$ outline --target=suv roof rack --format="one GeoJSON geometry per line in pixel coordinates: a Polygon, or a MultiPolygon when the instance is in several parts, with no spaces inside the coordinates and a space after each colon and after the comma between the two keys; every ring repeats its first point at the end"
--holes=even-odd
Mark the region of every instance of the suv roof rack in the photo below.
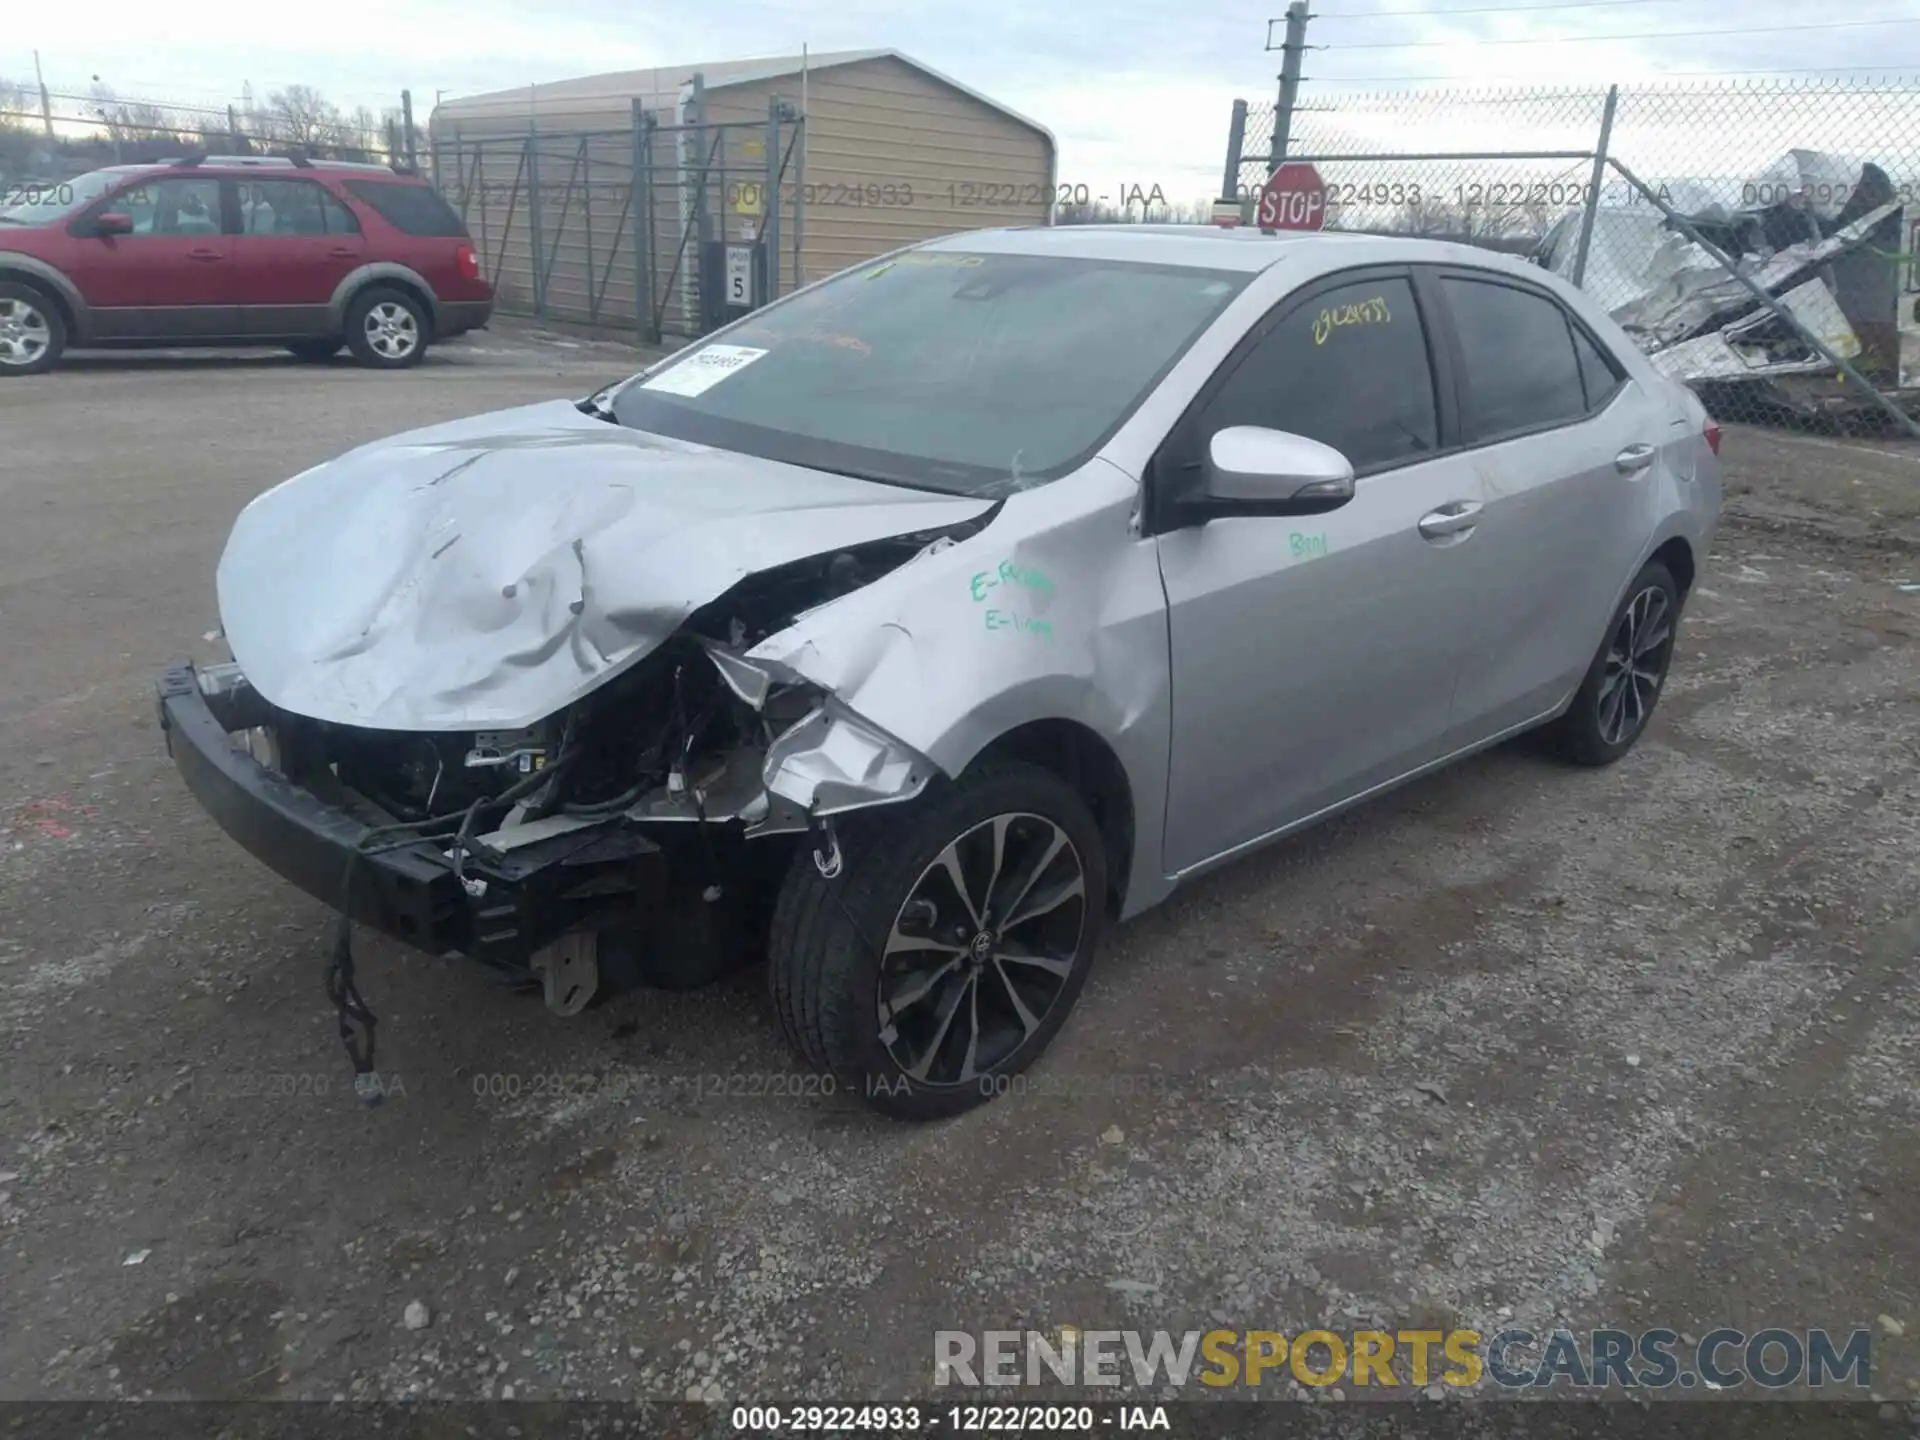
{"type": "Polygon", "coordinates": [[[375,161],[314,160],[301,151],[294,151],[283,155],[233,154],[212,154],[197,152],[156,162],[164,166],[194,168],[204,164],[240,168],[278,168],[319,169],[386,173],[414,177],[422,175],[419,165],[400,160],[385,164],[375,161]]]}
{"type": "MultiPolygon", "coordinates": [[[[292,150],[283,156],[211,156],[197,150],[194,154],[161,161],[161,165],[243,165],[265,167],[277,167],[289,165],[302,171],[311,171],[316,163],[301,150],[292,150]]],[[[354,161],[318,161],[324,165],[338,165],[354,161]]]]}

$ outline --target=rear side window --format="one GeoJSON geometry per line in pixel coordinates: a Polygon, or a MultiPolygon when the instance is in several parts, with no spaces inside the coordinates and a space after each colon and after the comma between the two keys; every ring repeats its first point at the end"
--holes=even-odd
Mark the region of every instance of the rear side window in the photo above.
{"type": "Polygon", "coordinates": [[[1205,440],[1224,427],[1247,425],[1283,430],[1318,440],[1341,451],[1360,473],[1418,458],[1436,449],[1438,430],[1433,381],[1422,324],[1409,282],[1402,277],[1345,284],[1312,297],[1281,319],[1250,351],[1207,405],[1202,433],[1205,440]]]}
{"type": "Polygon", "coordinates": [[[1514,433],[1573,422],[1583,418],[1589,408],[1572,332],[1563,310],[1551,300],[1513,286],[1447,276],[1442,281],[1463,353],[1472,424],[1477,439],[1483,442],[1514,433]]]}
{"type": "Polygon", "coordinates": [[[389,223],[409,235],[468,238],[467,228],[459,216],[434,189],[427,185],[349,178],[343,187],[356,198],[364,202],[389,223]]]}
{"type": "Polygon", "coordinates": [[[1602,351],[1582,330],[1575,326],[1572,330],[1589,413],[1600,409],[1618,390],[1624,378],[1616,362],[1602,351]]]}
{"type": "Polygon", "coordinates": [[[244,180],[237,182],[242,234],[309,236],[359,234],[358,221],[334,195],[312,181],[260,181],[244,180]]]}

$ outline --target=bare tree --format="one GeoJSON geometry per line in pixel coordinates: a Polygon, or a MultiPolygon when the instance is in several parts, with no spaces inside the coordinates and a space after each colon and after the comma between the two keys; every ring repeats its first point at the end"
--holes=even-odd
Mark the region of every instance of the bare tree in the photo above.
{"type": "Polygon", "coordinates": [[[37,98],[25,84],[0,78],[0,176],[15,176],[26,172],[31,164],[38,139],[38,132],[31,118],[37,98]]]}
{"type": "Polygon", "coordinates": [[[1554,218],[1548,206],[1534,203],[1491,204],[1462,199],[1448,200],[1433,197],[1395,207],[1384,215],[1382,227],[1394,233],[1472,242],[1536,237],[1545,233],[1554,218]]]}
{"type": "Polygon", "coordinates": [[[180,128],[165,110],[151,103],[120,100],[109,86],[95,83],[90,92],[91,107],[105,128],[108,139],[116,145],[145,140],[174,140],[181,134],[180,128]]]}
{"type": "Polygon", "coordinates": [[[312,86],[295,85],[270,93],[260,117],[266,138],[304,149],[328,148],[340,144],[346,124],[338,108],[312,86]]]}

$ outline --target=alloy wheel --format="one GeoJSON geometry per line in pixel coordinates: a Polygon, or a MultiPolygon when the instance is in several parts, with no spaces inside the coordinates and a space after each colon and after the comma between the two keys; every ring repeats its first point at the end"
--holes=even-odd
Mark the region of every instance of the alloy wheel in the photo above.
{"type": "Polygon", "coordinates": [[[1038,1033],[1069,983],[1087,933],[1087,885],[1081,856],[1063,828],[1043,816],[1008,812],[980,822],[946,846],[922,872],[897,913],[883,949],[878,980],[879,1037],[899,1070],[919,1085],[944,1089],[967,1085],[1003,1065],[1038,1033]]]}
{"type": "Polygon", "coordinates": [[[383,301],[370,308],[365,319],[365,333],[369,348],[386,360],[399,360],[411,355],[418,345],[419,331],[415,316],[404,306],[394,301],[383,301]]]}
{"type": "Polygon", "coordinates": [[[1637,734],[1650,715],[1668,667],[1674,636],[1671,601],[1665,589],[1650,585],[1636,594],[1623,611],[1609,640],[1596,702],[1599,733],[1608,746],[1620,745],[1637,734]]]}
{"type": "Polygon", "coordinates": [[[0,297],[0,364],[22,367],[32,364],[44,355],[52,341],[52,332],[46,317],[34,304],[16,297],[0,297]]]}

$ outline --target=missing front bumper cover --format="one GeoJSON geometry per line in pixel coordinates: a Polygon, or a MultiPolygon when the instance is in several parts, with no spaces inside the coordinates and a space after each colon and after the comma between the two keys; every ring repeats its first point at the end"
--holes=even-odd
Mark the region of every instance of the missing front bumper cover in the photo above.
{"type": "MultiPolygon", "coordinates": [[[[603,823],[584,827],[561,827],[533,841],[496,849],[483,840],[470,844],[464,870],[486,884],[484,895],[466,894],[454,875],[443,841],[424,840],[367,854],[357,863],[347,900],[353,919],[413,947],[437,954],[459,954],[508,969],[524,969],[533,952],[570,931],[619,923],[657,898],[664,886],[665,858],[656,842],[628,826],[603,823]]],[[[329,906],[339,908],[348,855],[365,843],[369,824],[270,769],[233,745],[229,732],[269,717],[247,713],[249,690],[231,689],[218,697],[208,694],[191,666],[163,672],[157,683],[159,716],[169,753],[196,799],[228,835],[279,875],[329,906]]]]}

